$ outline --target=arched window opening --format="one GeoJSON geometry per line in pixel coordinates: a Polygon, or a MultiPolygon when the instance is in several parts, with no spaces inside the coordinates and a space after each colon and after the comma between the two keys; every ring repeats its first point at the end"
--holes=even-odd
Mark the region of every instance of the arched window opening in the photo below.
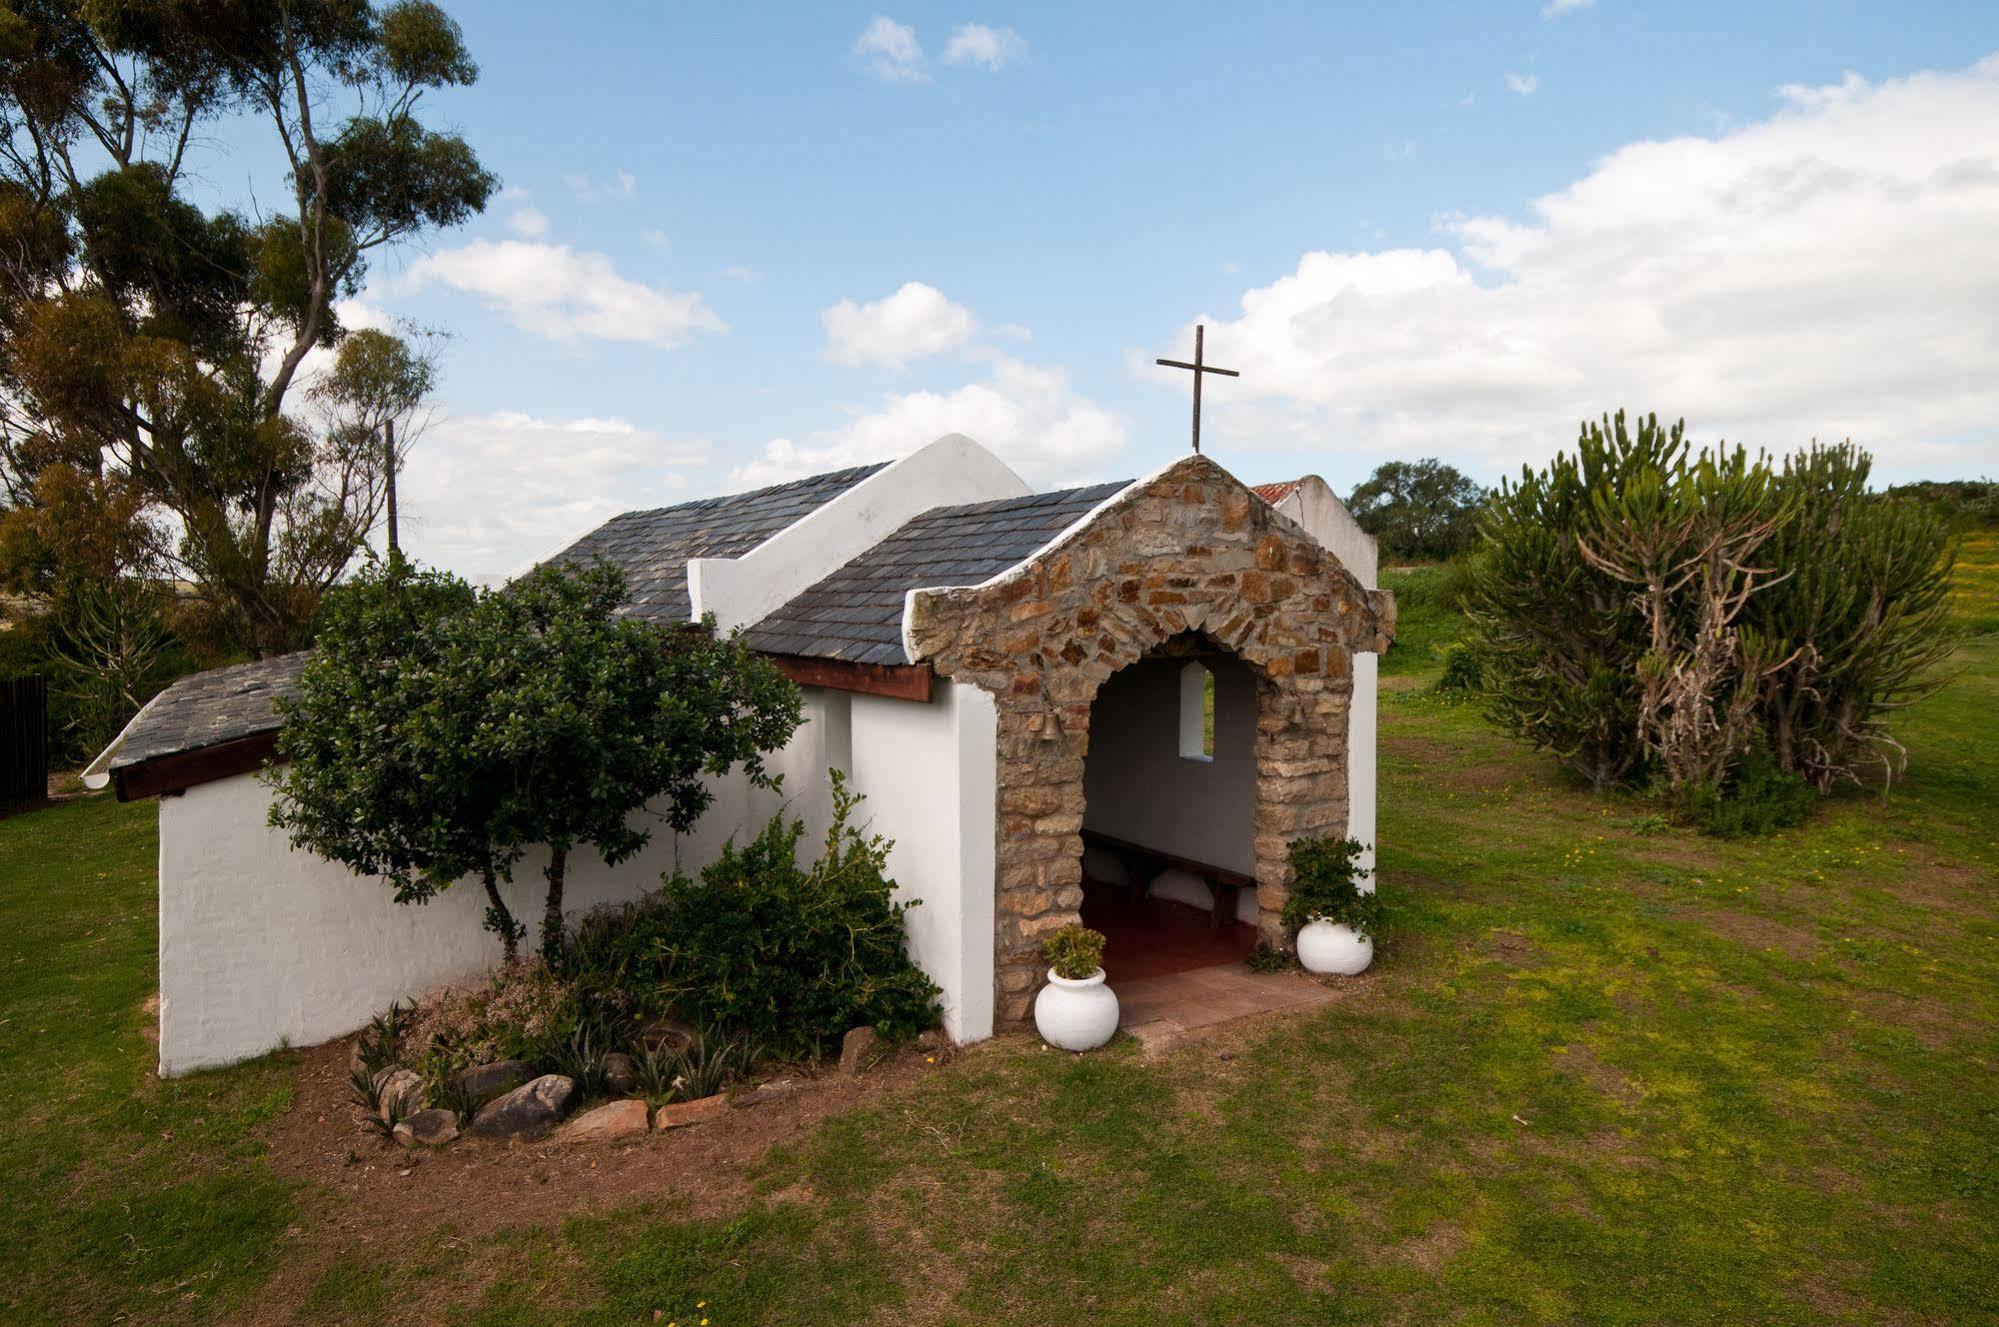
{"type": "Polygon", "coordinates": [[[1202,662],[1190,662],[1180,671],[1179,750],[1182,758],[1212,761],[1215,753],[1214,724],[1215,674],[1202,662]]]}

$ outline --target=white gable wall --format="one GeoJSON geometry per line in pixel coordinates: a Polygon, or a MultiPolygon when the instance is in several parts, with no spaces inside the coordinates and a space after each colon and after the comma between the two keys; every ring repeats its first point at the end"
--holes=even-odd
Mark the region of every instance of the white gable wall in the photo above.
{"type": "Polygon", "coordinates": [[[876,472],[739,558],[697,558],[689,561],[689,590],[694,620],[713,612],[717,628],[724,632],[759,621],[920,514],[933,508],[1023,496],[1033,492],[1028,484],[990,452],[963,435],[950,434],[876,472]]]}
{"type": "MultiPolygon", "coordinates": [[[[1352,695],[1349,708],[1349,835],[1365,846],[1359,864],[1370,872],[1375,864],[1378,763],[1378,654],[1359,651],[1352,656],[1352,695]]],[[[1363,530],[1328,484],[1317,476],[1305,476],[1275,508],[1303,526],[1320,544],[1334,553],[1365,589],[1378,589],[1378,542],[1363,530]]],[[[1362,887],[1372,890],[1374,886],[1371,876],[1362,887]]]]}

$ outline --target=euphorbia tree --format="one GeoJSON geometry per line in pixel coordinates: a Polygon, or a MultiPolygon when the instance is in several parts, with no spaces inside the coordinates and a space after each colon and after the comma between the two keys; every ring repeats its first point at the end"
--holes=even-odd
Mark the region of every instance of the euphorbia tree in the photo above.
{"type": "Polygon", "coordinates": [[[481,595],[447,574],[417,572],[395,559],[371,568],[331,599],[316,657],[304,669],[296,695],[281,704],[280,751],[291,763],[277,771],[272,823],[289,830],[294,844],[390,882],[400,902],[423,902],[464,875],[480,877],[488,898],[487,920],[512,959],[523,931],[498,889],[530,847],[546,843],[551,851],[542,948],[554,958],[563,944],[562,904],[568,855],[579,845],[591,845],[608,863],[623,861],[649,842],[652,816],[676,831],[690,830],[713,800],[706,778],[741,766],[753,780],[764,781],[763,754],[785,744],[800,720],[798,690],[760,655],[701,627],[664,628],[619,616],[626,583],[608,565],[543,567],[501,590],[481,595]]]}

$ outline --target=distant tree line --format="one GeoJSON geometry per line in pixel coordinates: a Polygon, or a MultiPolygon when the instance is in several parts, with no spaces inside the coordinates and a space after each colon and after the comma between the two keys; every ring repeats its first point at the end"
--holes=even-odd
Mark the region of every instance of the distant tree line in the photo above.
{"type": "Polygon", "coordinates": [[[1487,497],[1487,490],[1453,467],[1433,458],[1413,462],[1391,461],[1379,466],[1368,480],[1354,488],[1346,506],[1363,529],[1376,538],[1383,556],[1400,561],[1444,561],[1468,551],[1478,542],[1477,519],[1487,497]]]}

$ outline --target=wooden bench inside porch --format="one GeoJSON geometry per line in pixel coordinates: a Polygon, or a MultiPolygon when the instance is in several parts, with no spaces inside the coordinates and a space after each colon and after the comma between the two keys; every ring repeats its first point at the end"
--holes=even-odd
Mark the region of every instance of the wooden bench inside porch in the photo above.
{"type": "Polygon", "coordinates": [[[1144,897],[1154,881],[1168,869],[1177,869],[1204,881],[1210,887],[1212,895],[1211,926],[1218,927],[1236,920],[1239,893],[1245,889],[1255,891],[1256,879],[1249,874],[1116,837],[1086,827],[1080,832],[1086,847],[1095,847],[1118,858],[1123,867],[1134,902],[1144,897]]]}

